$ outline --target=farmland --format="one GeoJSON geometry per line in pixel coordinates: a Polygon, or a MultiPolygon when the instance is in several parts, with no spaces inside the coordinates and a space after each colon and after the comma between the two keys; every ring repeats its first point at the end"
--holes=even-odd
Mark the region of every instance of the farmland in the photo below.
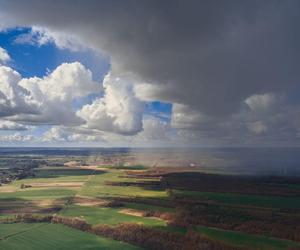
{"type": "Polygon", "coordinates": [[[246,195],[226,193],[204,192],[189,191],[185,191],[175,190],[174,193],[179,196],[190,197],[196,199],[208,200],[220,203],[231,205],[249,206],[264,207],[266,208],[271,207],[281,209],[287,208],[291,208],[300,209],[300,197],[288,197],[268,196],[250,195],[246,195]]]}
{"type": "Polygon", "coordinates": [[[39,164],[30,170],[31,174],[0,185],[0,232],[1,236],[0,249],[51,249],[55,243],[58,249],[70,249],[75,246],[79,249],[137,249],[141,248],[154,249],[157,244],[163,249],[200,249],[203,243],[215,249],[298,249],[300,240],[300,194],[300,179],[296,177],[261,177],[211,174],[198,167],[161,167],[136,164],[130,165],[131,161],[120,165],[120,159],[132,159],[124,154],[109,155],[107,160],[71,154],[73,155],[43,155],[26,157],[31,163],[34,159],[39,164]],[[140,234],[140,238],[152,235],[141,243],[132,236],[140,234]]]}
{"type": "Polygon", "coordinates": [[[72,249],[111,249],[138,250],[139,248],[128,244],[97,236],[76,230],[61,225],[57,225],[42,223],[35,223],[33,224],[9,224],[1,225],[0,230],[0,235],[1,239],[0,244],[0,249],[16,249],[14,250],[23,249],[72,249]]]}

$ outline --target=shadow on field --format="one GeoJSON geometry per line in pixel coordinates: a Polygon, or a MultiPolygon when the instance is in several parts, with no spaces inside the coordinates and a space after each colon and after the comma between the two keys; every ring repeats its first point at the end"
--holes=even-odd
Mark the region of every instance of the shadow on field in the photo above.
{"type": "Polygon", "coordinates": [[[74,176],[93,175],[98,175],[106,173],[105,171],[101,170],[80,169],[69,169],[65,168],[63,169],[37,169],[35,172],[35,177],[38,178],[54,178],[68,176],[74,176]]]}
{"type": "Polygon", "coordinates": [[[68,198],[63,198],[52,200],[47,201],[43,200],[31,201],[26,199],[18,198],[0,198],[0,214],[7,214],[28,213],[53,213],[57,212],[62,209],[62,206],[70,199],[68,198]]]}

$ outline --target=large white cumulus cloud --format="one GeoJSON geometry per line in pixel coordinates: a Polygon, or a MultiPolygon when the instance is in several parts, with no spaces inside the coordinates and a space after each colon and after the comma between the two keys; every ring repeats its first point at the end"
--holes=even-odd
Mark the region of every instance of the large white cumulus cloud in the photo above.
{"type": "Polygon", "coordinates": [[[10,68],[6,66],[0,66],[0,117],[16,115],[17,114],[35,114],[39,113],[39,104],[32,96],[30,92],[19,84],[21,77],[19,73],[10,68]]]}
{"type": "Polygon", "coordinates": [[[0,115],[3,117],[9,117],[10,120],[27,123],[36,124],[77,125],[85,122],[76,115],[72,105],[72,101],[79,97],[83,97],[91,93],[100,92],[100,84],[93,81],[91,72],[78,62],[73,63],[66,63],[59,66],[50,74],[42,78],[37,77],[29,78],[21,78],[20,74],[8,67],[0,66],[0,115]]]}
{"type": "Polygon", "coordinates": [[[72,107],[72,101],[77,98],[86,96],[89,94],[101,91],[100,90],[100,84],[92,80],[92,75],[91,71],[85,68],[82,64],[77,62],[73,63],[65,63],[56,68],[52,73],[42,78],[35,77],[27,79],[23,79],[20,81],[20,85],[31,93],[34,99],[41,103],[40,108],[41,115],[19,115],[14,117],[15,120],[24,121],[41,124],[41,123],[61,125],[78,125],[85,122],[78,117],[77,117],[72,107]]]}
{"type": "Polygon", "coordinates": [[[23,79],[19,84],[31,92],[35,99],[40,99],[46,95],[49,100],[59,102],[69,102],[73,99],[78,97],[82,97],[94,92],[100,92],[100,84],[93,81],[91,71],[85,68],[82,64],[78,62],[72,63],[63,63],[58,67],[50,74],[42,78],[35,77],[33,78],[23,79]]]}
{"type": "Polygon", "coordinates": [[[77,113],[77,115],[87,121],[86,127],[99,130],[106,131],[128,135],[136,134],[142,130],[142,120],[144,108],[144,104],[136,96],[133,87],[133,83],[124,78],[120,78],[109,74],[104,79],[103,86],[105,91],[103,98],[98,98],[91,104],[84,105],[77,113]]]}
{"type": "MultiPolygon", "coordinates": [[[[0,117],[5,118],[1,124],[0,129],[5,130],[11,129],[20,130],[28,128],[21,124],[41,125],[45,124],[68,127],[77,127],[79,132],[74,133],[74,138],[79,138],[82,131],[88,131],[95,134],[95,138],[100,138],[96,133],[103,131],[126,135],[133,135],[141,131],[143,127],[142,123],[144,107],[144,103],[135,96],[134,85],[132,81],[114,76],[109,73],[104,79],[102,84],[93,80],[91,71],[87,69],[80,63],[76,62],[72,63],[64,63],[59,66],[52,72],[43,77],[22,78],[20,74],[11,68],[6,66],[0,66],[0,117]],[[103,89],[103,97],[96,98],[91,104],[86,104],[77,111],[73,106],[73,102],[78,98],[86,97],[90,94],[100,94],[103,89]]],[[[45,142],[52,139],[58,141],[61,136],[59,127],[54,127],[49,132],[43,136],[45,142]]]]}

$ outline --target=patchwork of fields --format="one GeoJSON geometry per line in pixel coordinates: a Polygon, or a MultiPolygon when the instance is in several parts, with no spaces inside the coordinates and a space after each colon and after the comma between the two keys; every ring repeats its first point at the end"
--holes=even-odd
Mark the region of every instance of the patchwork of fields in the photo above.
{"type": "MultiPolygon", "coordinates": [[[[283,180],[288,182],[282,186],[282,180],[261,180],[261,188],[273,195],[258,195],[254,184],[256,180],[246,179],[247,185],[241,185],[240,192],[232,192],[232,180],[223,179],[218,176],[204,174],[195,169],[187,170],[193,178],[181,168],[173,169],[157,169],[142,167],[98,166],[87,167],[70,165],[58,166],[42,166],[34,169],[34,176],[13,181],[0,187],[0,220],[5,221],[5,218],[13,218],[15,214],[25,214],[55,215],[83,220],[91,226],[106,225],[117,228],[122,223],[131,223],[167,233],[170,237],[174,235],[189,235],[191,231],[200,235],[210,242],[217,242],[221,247],[215,249],[240,249],[246,247],[250,249],[295,249],[300,248],[300,227],[300,208],[299,179],[283,180]],[[204,185],[203,177],[208,183],[221,182],[225,192],[218,190],[218,185],[204,185]],[[193,183],[190,187],[184,183],[193,183]],[[273,194],[278,191],[278,195],[273,194]]],[[[110,239],[115,237],[102,237],[58,224],[44,223],[16,223],[12,224],[0,223],[0,249],[54,249],[86,249],[139,249],[140,244],[136,243],[131,239],[129,244],[110,239]]]]}

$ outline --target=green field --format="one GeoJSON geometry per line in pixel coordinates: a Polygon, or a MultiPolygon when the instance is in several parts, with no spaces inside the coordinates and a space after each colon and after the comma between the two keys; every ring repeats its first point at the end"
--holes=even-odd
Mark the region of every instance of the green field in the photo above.
{"type": "Polygon", "coordinates": [[[148,190],[141,187],[133,186],[114,186],[106,185],[105,182],[108,181],[122,182],[129,181],[136,181],[132,178],[122,178],[119,176],[124,175],[121,170],[110,170],[110,171],[100,175],[94,175],[82,188],[78,194],[80,195],[87,196],[97,197],[128,196],[151,197],[156,198],[166,198],[168,194],[164,191],[156,190],[148,190]]]}
{"type": "Polygon", "coordinates": [[[173,212],[176,210],[173,208],[164,207],[151,205],[146,204],[132,203],[124,203],[126,208],[134,209],[139,210],[144,210],[144,211],[148,210],[152,211],[169,212],[173,212]]]}
{"type": "Polygon", "coordinates": [[[142,224],[148,226],[167,226],[165,221],[153,218],[141,217],[120,213],[123,208],[110,208],[88,207],[78,206],[72,205],[63,210],[58,214],[71,217],[79,217],[85,219],[88,223],[93,224],[100,224],[117,225],[118,223],[127,222],[142,224]]]}
{"type": "Polygon", "coordinates": [[[203,234],[212,239],[220,241],[235,246],[244,247],[246,246],[252,249],[267,250],[273,249],[274,250],[282,250],[287,249],[290,247],[299,247],[300,249],[300,244],[290,241],[286,240],[282,240],[261,236],[252,235],[244,233],[231,231],[222,230],[213,228],[201,227],[197,227],[197,231],[203,234]]]}
{"type": "MultiPolygon", "coordinates": [[[[36,177],[39,178],[52,178],[68,176],[76,176],[89,175],[94,173],[95,172],[94,170],[84,169],[74,169],[68,168],[59,167],[55,168],[44,168],[38,169],[34,171],[36,177]]],[[[98,174],[100,174],[103,172],[101,171],[97,171],[98,174]]]]}
{"type": "Polygon", "coordinates": [[[186,191],[177,190],[173,193],[180,196],[185,196],[201,200],[201,199],[206,201],[209,200],[216,202],[230,205],[253,206],[263,207],[270,208],[285,208],[300,209],[300,197],[290,197],[270,196],[250,195],[236,194],[228,193],[208,192],[186,191]]]}
{"type": "Polygon", "coordinates": [[[5,193],[0,195],[0,201],[1,199],[5,199],[20,198],[29,200],[40,199],[45,199],[49,198],[53,199],[67,197],[72,196],[77,192],[74,190],[68,189],[48,188],[41,188],[37,189],[27,189],[23,191],[18,191],[11,193],[5,193]]]}
{"type": "Polygon", "coordinates": [[[0,224],[0,249],[11,250],[24,250],[41,249],[45,250],[62,249],[66,250],[81,249],[90,249],[113,250],[121,249],[124,250],[135,250],[142,249],[131,245],[102,237],[101,237],[66,227],[62,225],[42,223],[27,224],[21,223],[16,224],[0,224]]]}
{"type": "Polygon", "coordinates": [[[148,169],[148,167],[141,165],[136,165],[124,166],[126,165],[116,166],[108,165],[106,166],[101,166],[101,168],[113,169],[124,170],[143,170],[148,169]]]}

